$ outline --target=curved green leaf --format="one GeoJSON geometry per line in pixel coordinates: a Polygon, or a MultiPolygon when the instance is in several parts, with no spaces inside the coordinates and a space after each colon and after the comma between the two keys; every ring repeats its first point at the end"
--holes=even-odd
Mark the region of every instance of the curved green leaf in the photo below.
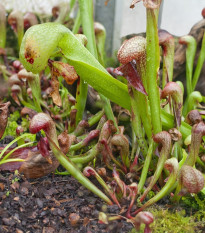
{"type": "Polygon", "coordinates": [[[89,84],[100,93],[104,95],[112,101],[127,109],[130,109],[130,100],[127,89],[127,86],[119,81],[113,78],[105,69],[94,57],[79,41],[74,35],[71,31],[62,25],[55,23],[44,23],[46,24],[35,25],[28,29],[24,36],[20,50],[20,59],[25,68],[30,71],[34,73],[38,73],[43,70],[47,66],[47,62],[49,58],[53,52],[57,47],[61,49],[61,53],[67,58],[69,64],[73,65],[78,74],[83,80],[89,84]]]}

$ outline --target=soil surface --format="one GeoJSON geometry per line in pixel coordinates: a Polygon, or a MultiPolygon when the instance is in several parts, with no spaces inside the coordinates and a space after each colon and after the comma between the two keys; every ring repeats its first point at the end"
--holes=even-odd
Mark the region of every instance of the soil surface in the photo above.
{"type": "Polygon", "coordinates": [[[74,178],[67,176],[50,175],[45,177],[33,180],[27,180],[23,177],[15,176],[14,174],[3,172],[5,173],[0,174],[0,232],[3,233],[53,233],[72,233],[111,232],[128,232],[134,227],[125,221],[114,221],[108,225],[99,223],[98,218],[99,212],[102,211],[115,214],[120,212],[117,206],[108,206],[86,189],[79,184],[74,178]],[[76,221],[72,219],[77,219],[76,221]]]}

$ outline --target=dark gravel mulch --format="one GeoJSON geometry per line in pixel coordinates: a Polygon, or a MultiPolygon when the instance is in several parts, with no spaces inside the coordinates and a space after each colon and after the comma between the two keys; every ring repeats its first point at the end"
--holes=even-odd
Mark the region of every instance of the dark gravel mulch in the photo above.
{"type": "Polygon", "coordinates": [[[52,175],[38,179],[32,180],[27,180],[21,177],[8,173],[0,174],[0,232],[19,233],[52,233],[56,232],[61,233],[65,233],[69,232],[73,233],[110,232],[128,232],[134,227],[125,221],[115,221],[108,225],[98,223],[98,216],[100,211],[116,214],[119,211],[117,206],[108,206],[86,189],[79,184],[75,179],[69,176],[57,176],[52,175]],[[74,219],[77,219],[76,224],[74,219]]]}

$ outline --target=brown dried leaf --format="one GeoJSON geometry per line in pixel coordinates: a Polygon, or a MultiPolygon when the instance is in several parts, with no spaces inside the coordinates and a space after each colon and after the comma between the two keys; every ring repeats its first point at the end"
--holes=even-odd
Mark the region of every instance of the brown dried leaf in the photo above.
{"type": "Polygon", "coordinates": [[[12,183],[10,186],[14,191],[19,189],[20,185],[19,182],[15,181],[17,182],[12,183]]]}
{"type": "Polygon", "coordinates": [[[52,76],[51,85],[52,91],[50,92],[50,96],[52,97],[54,104],[59,105],[57,106],[62,106],[62,102],[59,92],[59,82],[56,76],[54,75],[52,76]]]}
{"type": "Polygon", "coordinates": [[[90,220],[89,218],[85,217],[83,220],[83,226],[85,227],[89,224],[90,220]]]}
{"type": "Polygon", "coordinates": [[[0,105],[0,137],[1,139],[7,126],[8,116],[9,110],[8,108],[10,104],[10,102],[5,103],[1,104],[0,105]]]}
{"type": "Polygon", "coordinates": [[[3,191],[5,187],[6,186],[2,183],[0,183],[0,187],[1,191],[3,191]]]}
{"type": "Polygon", "coordinates": [[[73,66],[66,64],[64,64],[64,67],[66,71],[65,74],[63,71],[61,74],[67,83],[67,84],[71,84],[70,85],[74,83],[74,80],[75,82],[78,78],[78,76],[73,66]]]}
{"type": "Polygon", "coordinates": [[[69,64],[58,61],[53,61],[50,59],[49,58],[48,65],[51,67],[53,75],[60,76],[62,76],[69,85],[73,84],[78,78],[78,76],[73,66],[69,65],[69,64]]]}
{"type": "Polygon", "coordinates": [[[52,160],[52,163],[49,163],[46,158],[45,158],[41,155],[39,151],[34,152],[30,151],[29,151],[27,159],[22,164],[19,170],[19,172],[24,174],[25,177],[30,178],[37,178],[42,177],[49,174],[54,171],[59,166],[59,162],[57,160],[53,155],[51,151],[50,154],[50,156],[52,160]]]}
{"type": "Polygon", "coordinates": [[[179,130],[175,128],[170,128],[172,129],[168,129],[170,130],[168,131],[171,136],[171,137],[173,141],[177,141],[181,140],[182,136],[182,135],[179,130]]]}
{"type": "Polygon", "coordinates": [[[65,131],[61,133],[58,137],[59,147],[60,145],[61,150],[64,154],[68,153],[70,147],[75,140],[77,138],[73,135],[68,135],[67,131],[65,131]]]}

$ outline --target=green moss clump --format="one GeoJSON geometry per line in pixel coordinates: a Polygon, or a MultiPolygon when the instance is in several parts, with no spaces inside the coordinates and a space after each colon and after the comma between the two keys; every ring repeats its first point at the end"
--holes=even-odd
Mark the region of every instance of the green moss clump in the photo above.
{"type": "Polygon", "coordinates": [[[8,135],[11,136],[15,137],[16,135],[16,128],[18,127],[18,123],[17,122],[20,117],[20,115],[19,111],[15,111],[12,115],[11,113],[9,117],[8,116],[8,121],[6,129],[2,138],[2,139],[6,136],[8,135]]]}
{"type": "MultiPolygon", "coordinates": [[[[17,127],[21,125],[23,128],[25,133],[26,132],[28,131],[30,122],[28,116],[22,118],[19,111],[16,111],[11,114],[10,115],[8,118],[7,126],[5,130],[4,135],[3,134],[2,139],[6,136],[11,136],[15,138],[17,137],[16,130],[17,127]]],[[[30,137],[31,140],[35,140],[33,136],[30,137]]],[[[43,135],[45,135],[44,133],[43,131],[43,135]]]]}
{"type": "MultiPolygon", "coordinates": [[[[184,210],[172,210],[164,209],[158,206],[155,205],[150,208],[146,210],[149,211],[154,215],[154,221],[150,226],[152,230],[152,233],[195,233],[195,232],[199,233],[203,233],[205,228],[205,210],[200,210],[195,213],[195,214],[188,216],[186,215],[186,211],[184,210]]],[[[144,232],[144,223],[142,227],[141,227],[139,232],[142,233],[144,232]]],[[[135,233],[137,232],[134,228],[130,233],[135,233]]]]}
{"type": "Polygon", "coordinates": [[[201,192],[196,195],[197,194],[186,196],[187,197],[182,197],[181,199],[180,204],[182,207],[191,209],[195,211],[200,210],[205,210],[205,186],[204,188],[201,192]]]}

